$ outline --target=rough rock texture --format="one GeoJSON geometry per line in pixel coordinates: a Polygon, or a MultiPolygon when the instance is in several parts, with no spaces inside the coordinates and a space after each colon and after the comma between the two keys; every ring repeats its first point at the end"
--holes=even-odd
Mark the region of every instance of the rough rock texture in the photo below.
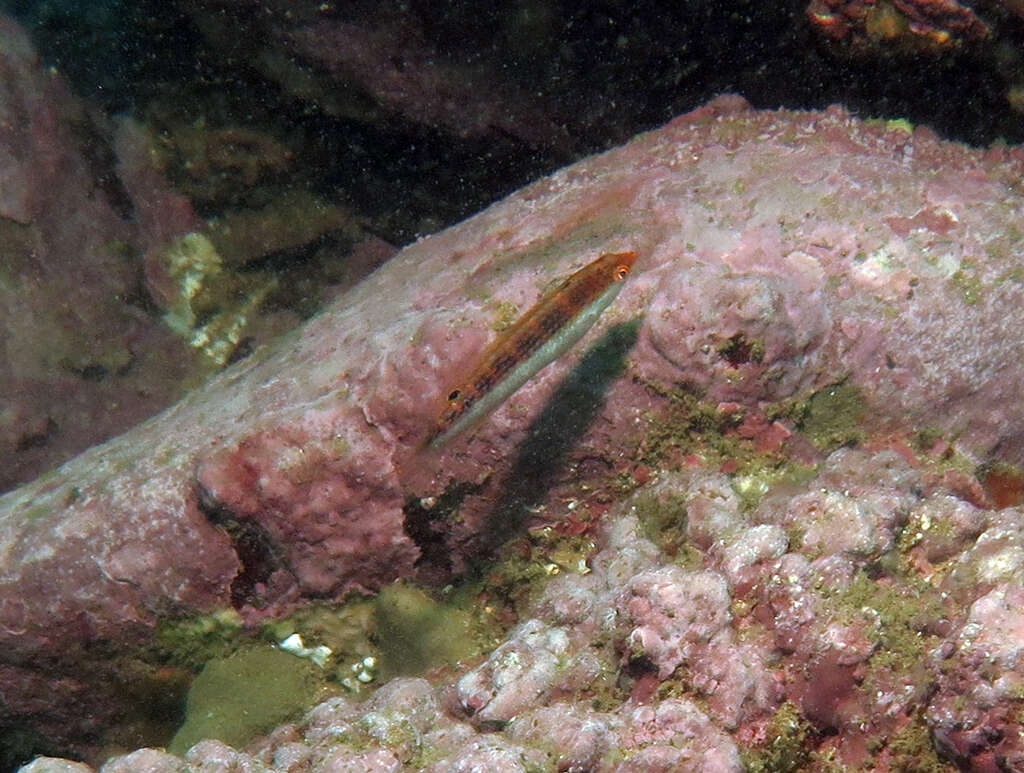
{"type": "MultiPolygon", "coordinates": [[[[405,676],[382,685],[365,704],[335,696],[310,711],[301,721],[281,727],[243,751],[209,740],[193,746],[182,761],[159,751],[143,750],[108,762],[101,771],[205,771],[227,763],[244,770],[291,771],[375,770],[624,771],[832,770],[838,763],[851,770],[1015,770],[1024,752],[1018,706],[1024,659],[1024,562],[1001,559],[1000,579],[982,584],[963,570],[987,550],[986,532],[1021,535],[1021,510],[976,511],[982,538],[960,531],[955,551],[924,569],[909,558],[935,534],[952,534],[965,513],[946,490],[922,488],[923,475],[895,452],[842,449],[830,455],[815,476],[751,510],[734,498],[721,504],[735,517],[709,534],[712,546],[687,561],[700,568],[686,569],[645,536],[665,509],[675,513],[675,527],[686,527],[688,503],[727,482],[721,473],[702,470],[660,474],[656,487],[643,487],[606,513],[595,536],[600,546],[585,571],[552,578],[524,618],[484,662],[434,683],[405,676]],[[790,515],[788,506],[812,493],[890,502],[893,521],[879,528],[903,544],[894,552],[882,540],[866,551],[840,546],[827,550],[800,538],[765,539],[790,515]],[[741,571],[732,558],[738,551],[749,557],[741,571]]],[[[819,526],[831,516],[823,509],[807,516],[808,527],[819,526]]]]}
{"type": "MultiPolygon", "coordinates": [[[[134,425],[180,396],[182,379],[192,372],[184,344],[142,309],[141,275],[132,253],[137,239],[150,232],[151,223],[134,221],[137,202],[120,183],[109,128],[71,95],[60,76],[45,69],[22,30],[10,19],[0,15],[0,245],[3,256],[0,265],[0,367],[0,490],[8,490],[84,449],[134,425]]],[[[148,220],[157,221],[164,216],[153,210],[148,220]]]]}
{"type": "MultiPolygon", "coordinates": [[[[267,277],[242,279],[221,264],[231,268],[266,253],[309,242],[331,228],[345,227],[359,244],[346,259],[331,258],[344,267],[329,279],[348,287],[392,253],[385,243],[369,241],[339,208],[325,218],[310,197],[298,199],[297,212],[278,215],[273,208],[243,214],[214,228],[196,213],[191,200],[170,186],[154,132],[129,118],[108,119],[71,95],[61,75],[43,64],[24,32],[9,17],[0,16],[0,249],[0,325],[5,333],[0,339],[0,492],[25,483],[92,445],[112,437],[171,404],[201,378],[203,367],[194,350],[219,350],[212,366],[298,323],[287,310],[257,312],[256,289],[269,286],[267,277]],[[175,238],[194,232],[214,230],[221,236],[204,257],[171,277],[167,265],[175,238]],[[186,308],[202,319],[202,329],[184,341],[186,308]],[[160,312],[170,312],[167,325],[160,312]]],[[[208,140],[214,132],[193,131],[208,140]]],[[[205,176],[225,180],[207,168],[205,176]]]]}
{"type": "Polygon", "coordinates": [[[537,148],[568,151],[573,140],[550,100],[521,85],[487,56],[463,56],[445,31],[437,30],[426,15],[400,5],[376,4],[361,7],[357,4],[328,9],[316,2],[256,3],[251,0],[226,0],[185,6],[201,32],[220,50],[237,49],[239,29],[247,35],[245,59],[284,90],[328,114],[379,125],[387,121],[417,125],[465,139],[472,138],[503,144],[510,140],[537,148]]]}
{"type": "Polygon", "coordinates": [[[363,91],[385,110],[460,136],[499,136],[504,133],[535,146],[543,147],[568,143],[564,132],[536,99],[503,83],[491,72],[444,64],[439,52],[405,23],[385,21],[373,28],[336,20],[318,20],[313,22],[275,30],[298,55],[329,72],[341,87],[363,91]]]}
{"type": "MultiPolygon", "coordinates": [[[[953,578],[978,575],[1010,586],[1018,581],[992,554],[1017,555],[1012,519],[994,514],[972,557],[959,555],[979,527],[949,497],[985,507],[985,493],[972,477],[942,460],[1024,460],[1024,345],[1016,322],[1024,291],[1017,261],[1024,153],[1009,148],[975,152],[901,125],[859,122],[837,108],[821,114],[750,111],[742,100],[727,96],[627,145],[544,179],[456,227],[411,246],[301,330],[241,363],[169,411],[0,500],[0,681],[3,717],[25,716],[60,740],[82,744],[126,706],[110,651],[126,654],[150,638],[159,619],[231,606],[250,624],[310,598],[334,598],[419,572],[421,579],[449,578],[480,551],[515,531],[530,504],[555,523],[573,521],[563,503],[592,491],[594,519],[617,497],[613,480],[643,483],[671,469],[706,468],[715,457],[687,446],[687,437],[715,424],[734,450],[771,455],[772,464],[819,463],[829,446],[810,442],[832,395],[856,394],[856,441],[896,449],[880,456],[830,457],[816,485],[793,491],[787,477],[741,475],[740,458],[720,458],[719,476],[679,484],[689,520],[667,554],[697,550],[697,562],[676,568],[642,539],[607,554],[598,587],[573,602],[616,611],[604,630],[628,629],[620,643],[640,700],[684,666],[687,689],[709,699],[618,713],[648,760],[629,769],[667,768],[703,754],[709,769],[730,769],[732,756],[706,758],[704,726],[747,734],[758,713],[772,714],[780,690],[820,728],[849,728],[880,713],[905,723],[923,690],[895,665],[869,700],[854,687],[881,642],[877,615],[831,618],[820,588],[843,587],[865,569],[884,574],[922,491],[946,484],[932,520],[946,513],[953,530],[924,551],[922,560],[957,562],[953,578]],[[615,304],[573,354],[552,365],[483,424],[436,455],[416,452],[451,378],[553,279],[608,250],[636,249],[642,260],[615,304]],[[741,637],[730,597],[763,612],[750,636],[741,637]],[[931,438],[927,470],[907,441],[931,438]],[[769,668],[782,656],[795,659],[791,671],[769,668]]],[[[554,612],[521,645],[535,659],[514,674],[530,687],[519,700],[483,671],[458,683],[465,710],[494,714],[496,723],[565,693],[565,663],[590,676],[595,664],[573,661],[554,612]]],[[[948,636],[965,612],[1013,632],[1012,587],[1000,600],[965,591],[934,635],[948,636]]],[[[949,744],[970,757],[978,742],[956,735],[971,716],[952,698],[947,709],[949,744]]],[[[986,642],[964,633],[950,655],[967,675],[986,642]]],[[[989,702],[1013,693],[990,672],[989,702]]],[[[999,660],[1010,673],[1019,667],[1011,649],[999,660]]],[[[465,755],[501,754],[484,741],[465,755]]]]}

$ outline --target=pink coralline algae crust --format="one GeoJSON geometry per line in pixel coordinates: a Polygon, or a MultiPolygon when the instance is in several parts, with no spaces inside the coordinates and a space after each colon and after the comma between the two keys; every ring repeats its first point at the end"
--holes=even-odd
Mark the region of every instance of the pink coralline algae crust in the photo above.
{"type": "MultiPolygon", "coordinates": [[[[559,171],[456,227],[413,244],[303,328],[240,363],[165,413],[0,500],[0,721],[23,718],[30,705],[33,727],[86,751],[103,728],[134,706],[118,685],[118,657],[143,651],[161,620],[233,607],[249,626],[313,599],[332,600],[403,577],[446,582],[517,525],[524,502],[561,529],[603,529],[606,545],[589,575],[560,582],[499,649],[511,657],[459,676],[441,697],[450,714],[474,736],[552,701],[580,710],[573,689],[607,691],[621,673],[633,702],[612,701],[608,731],[641,744],[636,728],[662,722],[634,712],[676,681],[668,740],[642,742],[652,770],[705,760],[706,769],[728,769],[732,755],[707,756],[705,726],[738,741],[768,734],[785,698],[852,761],[872,753],[851,734],[865,723],[880,734],[913,733],[928,683],[955,696],[973,691],[969,637],[956,638],[973,604],[999,584],[1017,585],[1021,542],[1012,517],[985,509],[968,472],[925,470],[909,444],[923,431],[967,467],[991,459],[1024,462],[1024,347],[1017,322],[1024,295],[1018,263],[1023,157],[1018,149],[972,150],[936,139],[929,131],[856,120],[837,107],[822,113],[754,112],[739,97],[724,97],[616,150],[559,171]],[[604,252],[634,248],[642,256],[621,295],[575,351],[545,370],[477,428],[436,453],[418,450],[452,378],[550,283],[604,252]],[[725,441],[784,463],[821,463],[816,485],[743,479],[736,458],[711,471],[702,454],[671,446],[664,433],[693,400],[731,430],[725,441]],[[798,407],[839,385],[856,394],[862,451],[827,452],[807,438],[798,407]],[[674,553],[647,540],[619,502],[626,478],[681,503],[674,553]],[[962,682],[939,684],[932,648],[909,647],[932,636],[950,642],[948,666],[962,682]],[[674,472],[638,458],[655,445],[674,472]],[[578,660],[594,636],[613,649],[578,660]]],[[[971,759],[978,742],[958,735],[972,716],[951,697],[943,731],[954,753],[971,759]]],[[[464,754],[506,754],[486,744],[464,754]]]]}
{"type": "Polygon", "coordinates": [[[158,321],[125,301],[138,296],[141,280],[132,250],[150,225],[135,220],[136,214],[147,218],[147,202],[134,198],[120,183],[111,128],[72,96],[59,75],[47,69],[32,49],[26,34],[9,18],[0,16],[0,246],[3,256],[0,274],[0,407],[0,491],[25,482],[84,449],[129,428],[179,397],[181,380],[192,373],[184,345],[158,321]]]}
{"type": "Polygon", "coordinates": [[[564,693],[572,694],[592,683],[601,675],[602,663],[585,651],[571,652],[570,632],[564,629],[548,627],[538,620],[529,620],[514,630],[509,640],[496,649],[486,663],[472,670],[460,679],[455,686],[453,698],[460,710],[471,716],[474,724],[486,725],[506,722],[533,706],[547,702],[554,696],[564,693]]]}
{"type": "MultiPolygon", "coordinates": [[[[667,771],[818,770],[827,761],[854,770],[1013,770],[1023,754],[1018,702],[1024,679],[1024,562],[1001,561],[1002,573],[996,583],[958,582],[957,573],[978,560],[977,522],[964,531],[965,513],[943,489],[925,490],[915,472],[894,453],[843,449],[832,454],[816,476],[790,488],[793,500],[854,490],[875,501],[892,500],[904,526],[896,528],[904,557],[931,533],[960,533],[957,549],[922,573],[911,560],[893,561],[888,548],[822,553],[819,546],[768,537],[787,515],[783,497],[768,498],[751,510],[735,500],[720,503],[734,514],[709,532],[712,548],[699,551],[699,569],[683,568],[644,536],[643,513],[652,513],[652,497],[676,501],[719,486],[719,473],[692,470],[664,476],[656,490],[639,489],[606,513],[595,536],[599,545],[585,573],[567,573],[551,579],[520,622],[480,665],[464,665],[434,682],[408,676],[385,683],[364,702],[335,696],[241,751],[215,741],[199,742],[182,760],[148,749],[108,761],[101,771],[206,771],[218,765],[269,771],[589,771],[608,773],[667,771]],[[746,554],[745,570],[727,569],[726,555],[746,554]]],[[[1024,532],[1019,510],[986,511],[991,530],[1024,532]]]]}
{"type": "Polygon", "coordinates": [[[688,573],[676,566],[669,566],[640,573],[631,579],[626,589],[623,604],[631,619],[645,620],[646,624],[635,627],[630,636],[629,644],[652,661],[657,666],[660,679],[668,676],[684,661],[688,659],[692,650],[708,643],[728,624],[728,591],[725,581],[720,575],[701,572],[688,573]],[[678,616],[680,610],[686,610],[682,617],[678,616]]]}

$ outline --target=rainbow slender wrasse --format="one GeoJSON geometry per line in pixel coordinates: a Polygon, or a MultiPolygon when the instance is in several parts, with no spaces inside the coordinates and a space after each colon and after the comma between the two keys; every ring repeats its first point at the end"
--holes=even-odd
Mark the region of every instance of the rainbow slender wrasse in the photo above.
{"type": "Polygon", "coordinates": [[[533,306],[497,339],[482,355],[467,377],[447,392],[443,409],[424,442],[424,446],[439,448],[499,406],[537,373],[572,347],[593,325],[619,293],[637,258],[636,252],[606,253],[570,276],[533,306]]]}

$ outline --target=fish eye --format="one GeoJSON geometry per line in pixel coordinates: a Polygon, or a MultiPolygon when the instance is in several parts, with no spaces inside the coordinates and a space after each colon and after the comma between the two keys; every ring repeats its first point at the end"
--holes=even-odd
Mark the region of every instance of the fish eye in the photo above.
{"type": "Polygon", "coordinates": [[[458,399],[460,395],[460,390],[456,389],[449,394],[447,398],[448,401],[453,401],[458,399]]]}
{"type": "Polygon", "coordinates": [[[629,267],[625,265],[618,265],[614,273],[614,278],[617,280],[623,280],[629,275],[630,271],[629,267]]]}

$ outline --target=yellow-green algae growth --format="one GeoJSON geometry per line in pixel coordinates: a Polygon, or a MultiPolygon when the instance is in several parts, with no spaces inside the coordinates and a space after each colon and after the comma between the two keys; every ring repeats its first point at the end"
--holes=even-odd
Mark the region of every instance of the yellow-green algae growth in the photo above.
{"type": "Polygon", "coordinates": [[[423,675],[437,666],[454,664],[481,653],[480,631],[474,616],[456,603],[436,601],[423,590],[404,583],[396,583],[382,590],[375,599],[373,614],[375,631],[373,637],[381,658],[381,675],[383,680],[400,675],[423,675]]]}
{"type": "Polygon", "coordinates": [[[551,524],[527,529],[527,534],[503,544],[496,560],[487,568],[478,585],[478,593],[495,618],[513,619],[522,611],[532,606],[539,598],[548,582],[561,573],[589,573],[587,561],[596,550],[596,545],[590,537],[585,535],[567,535],[551,524]]]}
{"type": "Polygon", "coordinates": [[[314,604],[297,611],[289,617],[264,624],[262,634],[268,641],[281,642],[293,634],[300,634],[306,647],[325,646],[331,649],[330,663],[324,672],[324,679],[343,686],[348,692],[362,692],[399,675],[426,676],[434,669],[472,658],[493,648],[503,637],[504,627],[498,625],[495,617],[478,608],[475,586],[449,588],[435,595],[408,582],[400,581],[371,596],[354,596],[343,605],[314,604]]]}
{"type": "Polygon", "coordinates": [[[332,692],[359,692],[401,674],[423,676],[435,668],[477,656],[499,644],[505,632],[495,616],[473,609],[480,586],[451,590],[440,602],[410,584],[398,583],[371,597],[354,596],[343,605],[316,604],[305,607],[289,617],[265,623],[258,632],[246,631],[237,613],[226,609],[209,615],[163,623],[154,657],[193,669],[202,669],[188,691],[184,720],[169,747],[180,755],[201,738],[217,738],[238,748],[278,725],[300,715],[332,692]],[[280,642],[297,633],[306,647],[329,646],[331,654],[323,669],[307,658],[281,650],[280,642]]]}
{"type": "Polygon", "coordinates": [[[859,389],[847,380],[826,387],[816,392],[805,400],[791,404],[787,413],[796,421],[798,429],[816,446],[827,453],[844,446],[858,444],[864,440],[863,423],[867,410],[859,389]]]}
{"type": "Polygon", "coordinates": [[[147,659],[200,673],[189,692],[185,721],[174,741],[182,751],[204,734],[233,743],[244,735],[243,742],[264,729],[263,722],[281,723],[284,715],[312,706],[310,701],[334,691],[359,693],[398,675],[429,676],[429,671],[476,657],[494,648],[503,638],[509,620],[500,604],[480,604],[479,599],[486,594],[484,580],[458,588],[447,588],[438,601],[426,591],[400,582],[373,596],[353,596],[342,605],[311,604],[288,617],[264,623],[258,631],[246,630],[238,614],[229,608],[201,616],[163,622],[147,659]],[[321,668],[310,658],[281,650],[281,642],[298,633],[305,648],[327,647],[331,652],[321,668]],[[236,716],[247,704],[238,695],[265,696],[272,704],[265,713],[236,716]]]}
{"type": "Polygon", "coordinates": [[[677,491],[666,492],[659,496],[652,494],[638,494],[633,500],[633,512],[640,524],[643,536],[652,542],[665,554],[687,568],[698,568],[703,560],[703,553],[687,539],[687,501],[685,495],[677,491]]]}
{"type": "MultiPolygon", "coordinates": [[[[761,450],[750,440],[742,437],[733,431],[743,422],[744,413],[724,413],[689,391],[647,383],[647,388],[669,402],[665,410],[649,417],[643,435],[635,444],[634,458],[636,462],[658,469],[677,469],[683,466],[683,459],[690,456],[706,469],[728,469],[735,492],[746,510],[753,510],[769,490],[782,483],[800,483],[814,476],[815,467],[794,461],[783,454],[761,450]]],[[[781,404],[766,412],[766,419],[789,418],[798,412],[806,412],[802,403],[781,404]]],[[[657,508],[645,507],[642,516],[654,516],[657,508]]],[[[661,538],[653,541],[665,548],[665,540],[661,538]]],[[[842,425],[856,426],[843,418],[842,425]]],[[[657,523],[649,532],[656,530],[657,523]]]]}
{"type": "Polygon", "coordinates": [[[787,700],[778,707],[766,732],[766,739],[763,744],[740,750],[746,773],[794,773],[804,769],[810,758],[808,743],[813,734],[813,729],[809,722],[803,717],[797,706],[787,700]]]}
{"type": "Polygon", "coordinates": [[[730,451],[740,450],[724,436],[724,432],[738,423],[735,417],[725,416],[714,407],[689,391],[648,381],[644,386],[655,395],[668,401],[666,408],[649,416],[641,438],[637,441],[636,460],[656,468],[680,455],[712,452],[724,458],[731,458],[730,451]]]}
{"type": "Polygon", "coordinates": [[[886,566],[886,575],[894,577],[895,583],[882,583],[863,570],[857,573],[848,586],[840,589],[823,589],[822,593],[831,606],[832,612],[840,622],[852,622],[868,618],[873,624],[866,627],[867,635],[879,646],[869,662],[872,668],[892,669],[904,674],[911,673],[917,665],[926,661],[925,653],[939,643],[938,635],[928,632],[932,623],[947,617],[946,602],[941,591],[913,574],[902,572],[897,566],[886,566]]]}
{"type": "Polygon", "coordinates": [[[323,679],[333,685],[341,685],[348,692],[358,692],[376,680],[379,654],[371,639],[373,628],[373,598],[354,594],[342,604],[317,603],[304,606],[286,618],[265,622],[260,633],[265,640],[278,643],[284,641],[294,634],[299,634],[305,648],[328,647],[331,653],[322,672],[323,679]]]}
{"type": "MultiPolygon", "coordinates": [[[[874,568],[898,580],[893,586],[879,583],[862,571],[848,588],[824,593],[837,619],[850,621],[869,615],[876,623],[867,627],[877,644],[861,689],[871,693],[891,684],[898,678],[919,684],[922,701],[931,680],[922,663],[935,637],[928,633],[928,623],[944,616],[941,592],[921,578],[900,554],[911,546],[901,538],[900,549],[882,557],[874,568]]],[[[728,462],[735,491],[747,509],[753,509],[768,490],[783,481],[804,482],[815,474],[815,469],[757,449],[754,444],[731,433],[743,416],[723,414],[694,394],[678,388],[659,388],[647,385],[670,402],[667,410],[652,418],[636,446],[636,460],[656,468],[679,468],[682,455],[693,455],[703,467],[714,469],[728,462]]],[[[828,386],[803,399],[781,402],[766,409],[766,418],[787,420],[826,454],[841,447],[859,445],[866,437],[861,427],[867,410],[859,389],[845,380],[828,386]]],[[[792,703],[785,703],[777,711],[768,744],[744,750],[744,763],[749,771],[844,771],[829,749],[817,750],[812,726],[792,703]]],[[[686,541],[687,502],[684,495],[657,496],[640,493],[635,502],[635,512],[646,536],[683,566],[700,565],[701,553],[686,541]]],[[[953,769],[938,758],[920,716],[890,737],[879,736],[878,755],[899,770],[916,770],[913,760],[919,760],[924,771],[947,771],[953,769]]],[[[933,468],[965,470],[963,460],[954,453],[922,461],[933,468]]],[[[942,439],[942,432],[931,432],[914,442],[919,452],[926,453],[942,439]]],[[[680,691],[680,683],[675,679],[662,684],[659,695],[680,691]]]]}
{"type": "Polygon", "coordinates": [[[286,721],[297,718],[306,710],[312,707],[324,693],[318,667],[306,660],[295,657],[267,644],[255,644],[238,651],[229,657],[210,660],[190,687],[187,700],[185,721],[176,734],[169,747],[172,752],[181,755],[200,740],[214,738],[240,749],[254,739],[286,721]]]}
{"type": "Polygon", "coordinates": [[[155,647],[155,658],[175,665],[198,669],[213,658],[228,656],[247,640],[241,616],[234,609],[221,609],[205,615],[165,620],[158,626],[155,647]]]}
{"type": "MultiPolygon", "coordinates": [[[[930,631],[931,624],[947,616],[946,602],[941,591],[912,573],[898,568],[899,556],[894,553],[884,573],[897,579],[893,584],[881,583],[864,571],[858,573],[848,587],[823,594],[830,604],[832,613],[839,622],[865,621],[865,633],[877,647],[868,660],[864,678],[857,689],[865,695],[865,706],[873,705],[870,696],[893,689],[893,685],[909,685],[914,691],[913,701],[923,706],[935,678],[929,671],[927,653],[939,643],[939,636],[930,631]]],[[[909,724],[890,737],[880,736],[873,741],[872,752],[894,770],[949,771],[955,769],[937,758],[928,730],[919,716],[914,716],[909,724]]]]}
{"type": "Polygon", "coordinates": [[[889,770],[910,773],[951,773],[957,770],[957,766],[940,759],[933,743],[930,729],[920,716],[915,716],[911,722],[896,733],[889,742],[886,755],[889,770]]]}
{"type": "Polygon", "coordinates": [[[969,306],[977,305],[981,301],[985,286],[981,279],[978,275],[975,268],[970,262],[965,260],[961,263],[961,267],[950,277],[949,281],[960,293],[965,304],[969,306]]]}

